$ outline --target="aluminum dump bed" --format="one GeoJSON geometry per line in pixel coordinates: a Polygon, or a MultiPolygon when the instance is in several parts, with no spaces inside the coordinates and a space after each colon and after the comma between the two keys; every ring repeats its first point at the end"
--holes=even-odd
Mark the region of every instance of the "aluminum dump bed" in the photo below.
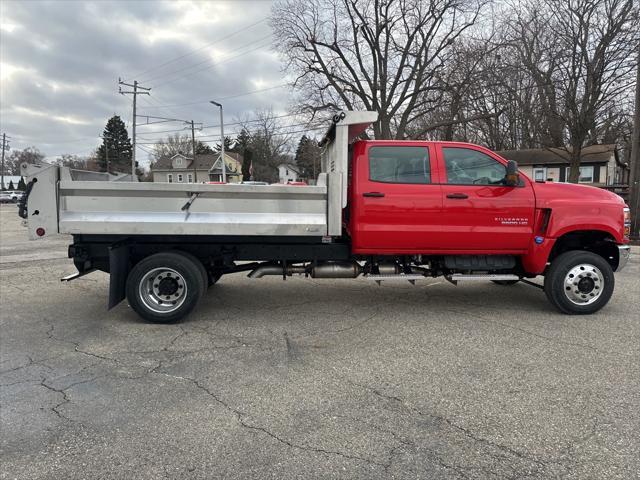
{"type": "Polygon", "coordinates": [[[20,210],[26,219],[31,240],[53,234],[168,235],[287,236],[339,236],[342,232],[342,209],[346,204],[347,154],[348,142],[363,131],[377,116],[372,112],[347,112],[336,117],[324,141],[325,148],[323,160],[326,170],[320,174],[315,186],[168,183],[84,180],[69,168],[46,164],[22,165],[22,173],[29,183],[26,208],[20,210]]]}

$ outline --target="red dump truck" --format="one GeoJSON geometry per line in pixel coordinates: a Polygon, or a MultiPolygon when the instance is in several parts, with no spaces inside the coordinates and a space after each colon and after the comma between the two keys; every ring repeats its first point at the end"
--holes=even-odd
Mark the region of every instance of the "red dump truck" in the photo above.
{"type": "Polygon", "coordinates": [[[78,271],[66,281],[99,269],[110,274],[109,308],[126,298],[133,309],[147,321],[176,322],[192,311],[209,286],[228,273],[245,272],[254,281],[267,275],[281,276],[302,275],[314,278],[365,278],[374,282],[417,281],[442,275],[453,284],[468,281],[491,281],[503,287],[520,281],[536,285],[528,279],[543,275],[545,296],[561,313],[592,314],[607,304],[614,290],[614,272],[622,269],[629,258],[629,209],[617,194],[582,185],[536,182],[519,172],[516,164],[481,146],[456,142],[356,140],[377,117],[374,112],[344,112],[336,116],[323,139],[322,170],[314,186],[150,183],[86,180],[80,172],[52,165],[22,165],[22,174],[28,177],[28,187],[18,210],[26,221],[32,240],[57,233],[74,235],[68,252],[78,271]]]}

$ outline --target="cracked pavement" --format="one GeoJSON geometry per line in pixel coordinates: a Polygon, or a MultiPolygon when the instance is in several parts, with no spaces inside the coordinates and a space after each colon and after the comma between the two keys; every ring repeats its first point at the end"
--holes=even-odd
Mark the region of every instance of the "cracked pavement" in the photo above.
{"type": "Polygon", "coordinates": [[[311,478],[422,478],[439,479],[514,478],[621,479],[638,478],[640,443],[640,256],[635,248],[630,266],[618,275],[613,301],[598,314],[582,317],[556,314],[541,292],[526,285],[503,287],[491,284],[453,286],[438,279],[415,285],[376,285],[363,280],[247,279],[242,273],[225,277],[210,290],[193,315],[177,326],[144,324],[124,302],[111,311],[106,310],[108,275],[98,272],[66,284],[58,279],[75,271],[66,254],[66,236],[29,243],[12,204],[0,206],[0,479],[99,478],[110,479],[311,478]]]}

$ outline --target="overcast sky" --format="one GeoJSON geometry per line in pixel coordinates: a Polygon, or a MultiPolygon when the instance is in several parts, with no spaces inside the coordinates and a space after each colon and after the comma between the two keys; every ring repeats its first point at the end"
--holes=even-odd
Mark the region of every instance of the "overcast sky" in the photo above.
{"type": "MultiPolygon", "coordinates": [[[[50,158],[66,153],[85,155],[96,147],[107,119],[114,114],[120,115],[126,123],[131,136],[131,96],[118,95],[118,77],[152,88],[150,97],[139,96],[138,113],[196,121],[209,125],[218,124],[219,112],[207,100],[217,100],[224,104],[225,123],[231,123],[241,117],[249,118],[254,109],[272,106],[277,114],[284,114],[291,99],[290,89],[279,87],[285,80],[278,57],[271,49],[271,30],[267,20],[271,5],[271,1],[213,1],[209,2],[147,1],[4,1],[0,2],[1,17],[0,28],[1,132],[10,136],[12,150],[35,145],[50,158]]],[[[138,141],[142,144],[163,136],[144,132],[182,128],[177,122],[153,127],[138,127],[138,141]]],[[[214,140],[219,134],[218,128],[209,128],[198,134],[205,140],[214,140]]],[[[147,160],[147,154],[138,149],[139,160],[147,160]]],[[[235,127],[229,125],[224,132],[233,134],[235,127]]]]}

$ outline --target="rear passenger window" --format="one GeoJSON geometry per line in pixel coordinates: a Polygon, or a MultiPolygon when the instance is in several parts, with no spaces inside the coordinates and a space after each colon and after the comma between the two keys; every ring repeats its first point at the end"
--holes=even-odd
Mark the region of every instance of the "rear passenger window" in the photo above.
{"type": "Polygon", "coordinates": [[[420,147],[381,146],[369,148],[369,165],[370,173],[369,177],[371,181],[391,183],[422,184],[431,184],[429,155],[427,147],[420,147]]]}

